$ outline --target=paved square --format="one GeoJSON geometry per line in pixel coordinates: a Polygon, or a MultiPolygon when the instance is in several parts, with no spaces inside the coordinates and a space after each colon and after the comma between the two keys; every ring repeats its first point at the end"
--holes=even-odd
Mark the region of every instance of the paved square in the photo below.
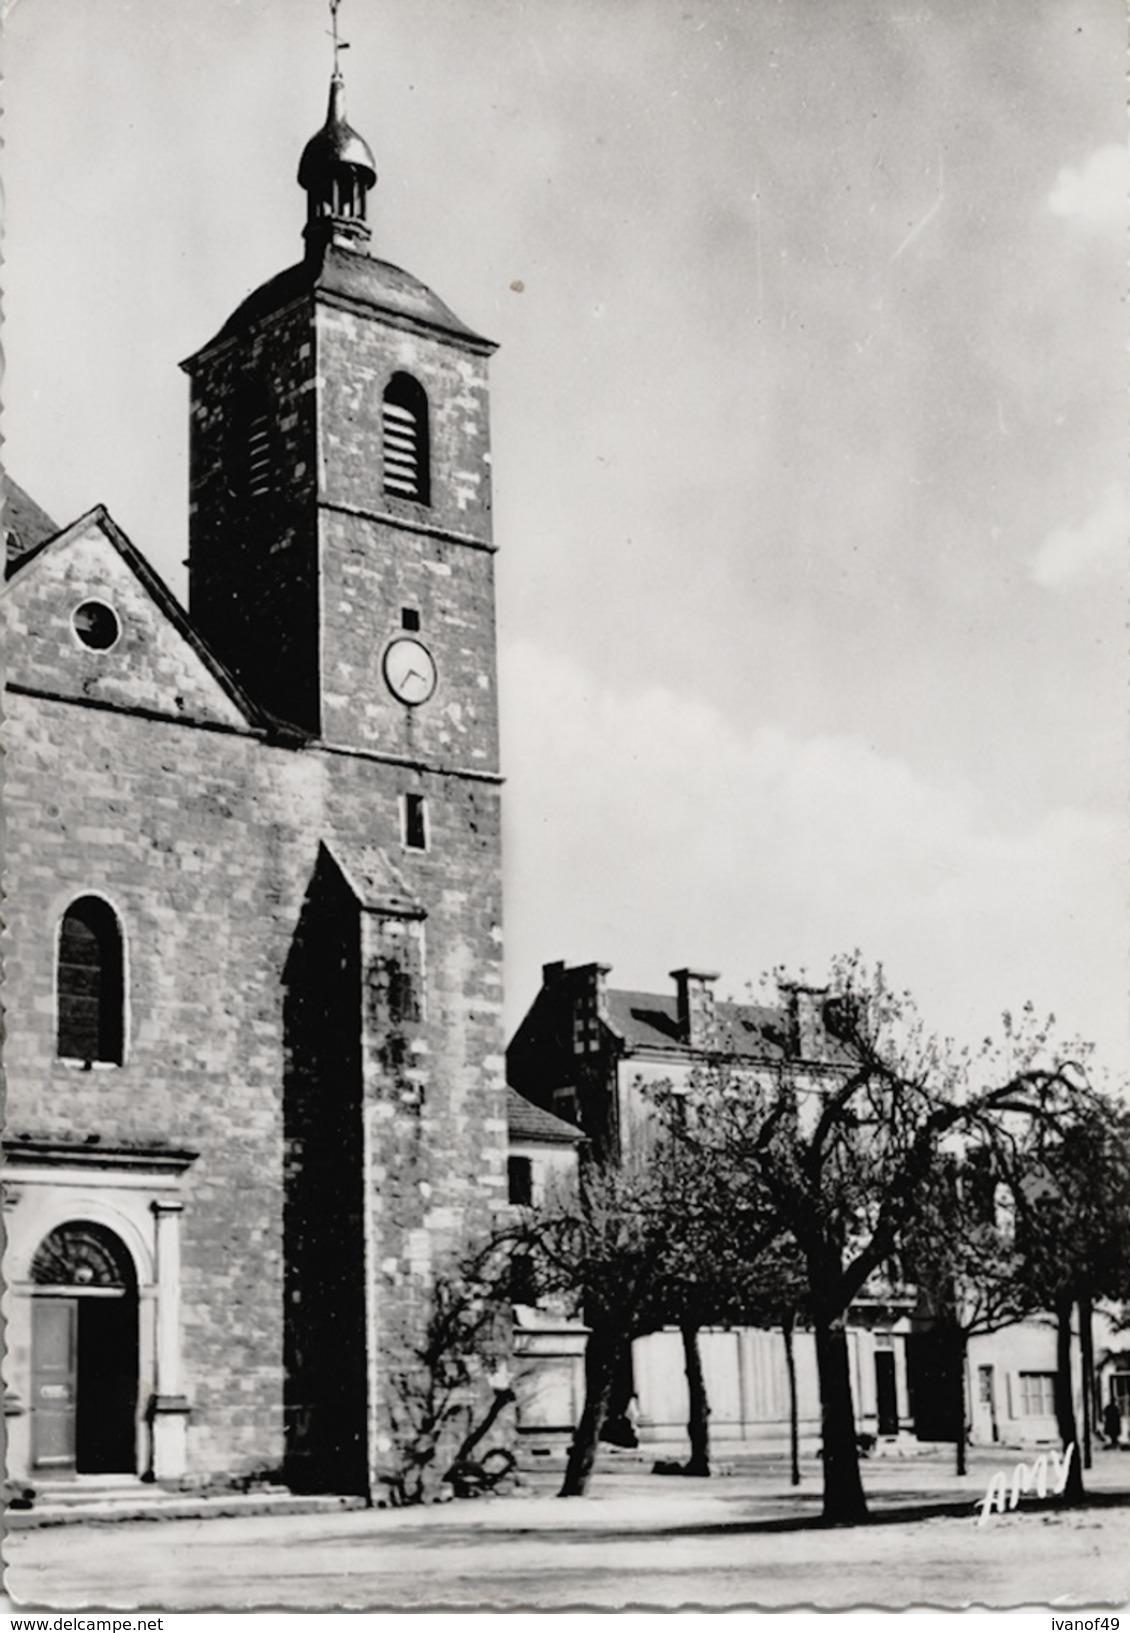
{"type": "Polygon", "coordinates": [[[800,1493],[791,1491],[780,1459],[744,1457],[709,1481],[653,1476],[642,1462],[608,1460],[587,1499],[557,1500],[547,1474],[523,1495],[407,1510],[71,1526],[16,1532],[6,1542],[8,1592],[20,1603],[65,1608],[158,1607],[164,1610],[279,1606],[287,1609],[454,1607],[789,1606],[1118,1605],[1130,1598],[1130,1455],[1100,1454],[1087,1480],[1097,1505],[1070,1514],[1044,1503],[975,1524],[974,1508],[995,1469],[1011,1468],[1015,1454],[975,1454],[970,1474],[960,1482],[938,1458],[864,1466],[875,1525],[830,1531],[815,1526],[820,1504],[819,1465],[808,1463],[800,1493]]]}

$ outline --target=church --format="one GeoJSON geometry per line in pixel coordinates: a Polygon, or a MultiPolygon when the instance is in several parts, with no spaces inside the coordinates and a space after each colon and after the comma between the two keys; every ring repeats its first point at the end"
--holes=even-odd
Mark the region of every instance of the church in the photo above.
{"type": "MultiPolygon", "coordinates": [[[[60,528],[29,495],[6,483],[5,916],[5,1405],[9,1477],[38,1486],[79,1476],[192,1484],[260,1476],[373,1499],[391,1477],[430,1286],[451,1259],[575,1165],[580,1144],[617,1154],[640,1117],[641,1085],[685,1073],[720,1048],[742,1061],[796,1060],[815,1078],[835,1070],[816,991],[796,986],[780,1010],[715,1003],[712,971],[677,969],[667,994],[612,988],[607,965],[552,963],[506,1057],[502,1015],[502,869],[488,367],[494,349],[416,278],[370,253],[373,153],[346,120],[344,84],[335,67],[325,123],[300,154],[306,213],[301,259],[259,287],[183,365],[190,384],[189,598],[186,611],[102,506],[60,528]]],[[[856,1310],[851,1365],[860,1425],[877,1436],[938,1435],[938,1388],[903,1291],[876,1283],[856,1310]]],[[[560,1444],[580,1414],[585,1330],[578,1320],[519,1304],[516,1333],[500,1321],[496,1376],[516,1383],[519,1430],[560,1444]]],[[[973,1439],[1037,1445],[1055,1436],[1051,1338],[1042,1330],[977,1341],[968,1404],[973,1439]]],[[[778,1334],[748,1330],[703,1335],[717,1435],[730,1440],[773,1439],[788,1419],[778,1334]]],[[[676,1335],[656,1332],[636,1345],[636,1381],[644,1439],[680,1438],[687,1413],[676,1335]]],[[[1107,1342],[1103,1396],[1130,1401],[1126,1349],[1107,1342]]],[[[819,1404],[806,1336],[798,1346],[803,1417],[815,1434],[819,1404]]]]}
{"type": "Polygon", "coordinates": [[[487,367],[493,348],[415,277],[369,252],[373,154],[348,122],[336,64],[325,123],[303,150],[297,177],[307,200],[301,259],[259,287],[183,365],[190,384],[190,532],[187,612],[102,506],[61,528],[11,483],[7,495],[6,899],[6,1412],[10,1477],[37,1483],[84,1474],[198,1482],[267,1470],[298,1488],[373,1494],[390,1457],[398,1387],[436,1268],[507,1207],[507,1093],[504,1079],[498,711],[487,367]]]}

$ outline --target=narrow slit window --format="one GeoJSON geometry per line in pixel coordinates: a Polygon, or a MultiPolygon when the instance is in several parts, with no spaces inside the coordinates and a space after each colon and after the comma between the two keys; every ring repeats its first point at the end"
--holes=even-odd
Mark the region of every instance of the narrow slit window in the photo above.
{"type": "Polygon", "coordinates": [[[430,503],[428,404],[424,390],[413,377],[404,373],[395,373],[384,392],[382,410],[383,487],[386,494],[426,504],[430,503]]]}
{"type": "Polygon", "coordinates": [[[409,793],[404,796],[404,844],[408,849],[427,850],[427,825],[425,799],[421,794],[409,793]]]}
{"type": "Polygon", "coordinates": [[[124,953],[122,936],[114,910],[100,897],[88,896],[74,901],[64,915],[59,934],[57,974],[57,1053],[60,1058],[84,1062],[122,1064],[124,1029],[124,953]]]}
{"type": "Polygon", "coordinates": [[[403,607],[401,617],[401,625],[404,630],[418,632],[420,628],[420,614],[417,608],[403,607]]]}

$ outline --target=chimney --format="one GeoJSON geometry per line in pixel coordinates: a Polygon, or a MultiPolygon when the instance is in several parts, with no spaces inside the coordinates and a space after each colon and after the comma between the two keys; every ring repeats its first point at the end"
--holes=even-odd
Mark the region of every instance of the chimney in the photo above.
{"type": "Polygon", "coordinates": [[[611,970],[611,965],[600,963],[592,963],[578,968],[571,972],[577,980],[579,995],[583,995],[583,1001],[586,1011],[594,1015],[602,1022],[608,1021],[607,977],[611,970]]]}
{"type": "Polygon", "coordinates": [[[714,1040],[715,1003],[711,984],[718,979],[718,972],[683,968],[669,973],[676,984],[677,1002],[677,1018],[680,1040],[692,1047],[705,1048],[714,1040]]]}
{"type": "Polygon", "coordinates": [[[566,966],[564,960],[554,961],[542,965],[542,980],[544,988],[555,985],[560,981],[564,974],[566,966]]]}
{"type": "Polygon", "coordinates": [[[786,1000],[788,1051],[790,1057],[806,1061],[821,1061],[827,1056],[827,1035],[824,1017],[824,1004],[829,990],[825,987],[812,987],[797,983],[784,983],[781,988],[786,1000]]]}
{"type": "Polygon", "coordinates": [[[573,1002],[573,1048],[575,1054],[597,1054],[601,1047],[601,1023],[607,1023],[609,1016],[607,989],[607,976],[611,968],[609,964],[593,963],[569,970],[573,1002]]]}

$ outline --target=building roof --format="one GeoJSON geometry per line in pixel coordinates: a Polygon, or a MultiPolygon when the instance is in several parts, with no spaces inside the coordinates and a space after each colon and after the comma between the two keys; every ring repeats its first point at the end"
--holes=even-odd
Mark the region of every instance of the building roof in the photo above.
{"type": "Polygon", "coordinates": [[[60,531],[59,527],[35,501],[6,474],[3,483],[3,523],[5,542],[6,576],[11,576],[27,556],[60,531]]]}
{"type": "Polygon", "coordinates": [[[367,187],[372,187],[377,179],[374,159],[368,144],[348,123],[345,116],[344,84],[341,75],[335,72],[331,81],[327,117],[324,125],[306,145],[300,161],[298,179],[301,186],[308,190],[315,187],[342,166],[361,172],[367,187]]]}
{"type": "Polygon", "coordinates": [[[511,1142],[524,1142],[561,1145],[580,1143],[585,1137],[580,1129],[527,1100],[509,1085],[507,1091],[508,1132],[511,1142]]]}
{"type": "Polygon", "coordinates": [[[493,351],[496,345],[468,328],[424,283],[402,269],[366,254],[329,245],[320,259],[308,259],[294,265],[260,286],[237,307],[217,335],[181,366],[190,371],[195,360],[305,295],[323,296],[334,302],[376,311],[411,328],[438,331],[452,335],[481,352],[493,351]]]}
{"type": "MultiPolygon", "coordinates": [[[[89,532],[97,530],[121,558],[159,614],[187,644],[248,726],[294,736],[293,730],[276,721],[247,695],[221,661],[216,657],[157,572],[114,521],[104,505],[97,505],[63,530],[59,530],[33,544],[10,566],[9,577],[19,570],[19,579],[4,592],[12,596],[24,593],[51,562],[89,532]]],[[[44,515],[30,500],[33,510],[44,515]]]]}
{"type": "MultiPolygon", "coordinates": [[[[609,989],[607,993],[609,1023],[628,1047],[689,1048],[679,1030],[676,995],[609,989]]],[[[737,1056],[762,1059],[782,1057],[787,1034],[787,1022],[784,1010],[770,1006],[717,1002],[710,1050],[737,1056]]]]}
{"type": "Polygon", "coordinates": [[[326,846],[359,903],[367,909],[403,918],[425,918],[427,913],[385,848],[375,846],[350,844],[336,837],[326,846]]]}

